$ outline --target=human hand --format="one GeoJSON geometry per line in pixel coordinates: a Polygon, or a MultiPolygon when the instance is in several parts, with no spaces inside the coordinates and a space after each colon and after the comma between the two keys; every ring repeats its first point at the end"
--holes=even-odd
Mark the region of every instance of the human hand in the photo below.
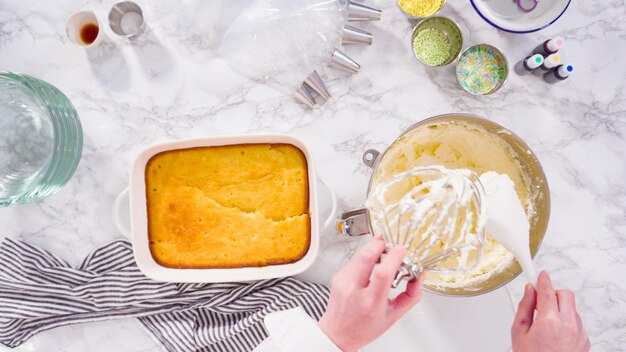
{"type": "Polygon", "coordinates": [[[423,273],[414,281],[407,283],[406,290],[393,299],[388,298],[393,280],[401,264],[405,254],[405,247],[398,246],[391,249],[376,269],[373,268],[386,248],[381,236],[376,236],[365,246],[333,278],[331,284],[331,291],[327,308],[325,313],[319,321],[319,327],[339,348],[346,352],[355,351],[374,340],[388,329],[421,299],[421,290],[424,277],[423,273]]]}
{"type": "Polygon", "coordinates": [[[569,290],[554,290],[548,272],[542,271],[538,278],[536,291],[530,284],[526,285],[524,296],[520,302],[515,320],[511,330],[513,352],[585,352],[590,350],[590,343],[583,326],[581,318],[577,312],[574,294],[569,290]],[[538,312],[534,317],[535,308],[538,312]]]}

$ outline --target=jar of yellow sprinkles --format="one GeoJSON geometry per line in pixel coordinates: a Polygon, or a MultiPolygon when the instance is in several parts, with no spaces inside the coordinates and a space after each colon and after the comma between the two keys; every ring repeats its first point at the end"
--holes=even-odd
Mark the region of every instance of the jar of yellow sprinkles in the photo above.
{"type": "Polygon", "coordinates": [[[397,0],[397,3],[401,10],[410,18],[419,19],[431,16],[436,14],[443,8],[445,4],[445,0],[397,0]]]}

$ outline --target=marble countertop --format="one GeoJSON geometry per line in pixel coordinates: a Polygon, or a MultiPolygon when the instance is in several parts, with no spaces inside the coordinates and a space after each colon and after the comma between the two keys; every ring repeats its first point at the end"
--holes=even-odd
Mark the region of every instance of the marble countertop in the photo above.
{"type": "MultiPolygon", "coordinates": [[[[231,73],[220,60],[204,59],[205,52],[192,52],[170,38],[184,28],[167,25],[145,2],[148,31],[131,43],[106,29],[107,41],[90,52],[76,47],[65,37],[65,21],[72,12],[87,8],[94,9],[102,22],[113,0],[83,1],[0,0],[0,69],[26,73],[54,84],[70,98],[80,115],[84,131],[84,154],[74,178],[58,193],[42,202],[0,209],[1,237],[10,236],[39,245],[76,264],[93,248],[119,237],[110,217],[115,196],[127,186],[130,160],[144,146],[159,141],[198,136],[274,132],[292,133],[307,142],[317,162],[320,175],[329,180],[338,194],[340,211],[359,207],[364,201],[369,172],[361,163],[362,152],[371,147],[383,149],[409,125],[434,115],[451,112],[466,112],[485,116],[511,129],[528,143],[541,161],[551,187],[552,211],[547,237],[534,262],[539,268],[551,270],[556,286],[572,289],[595,351],[620,351],[626,349],[626,181],[626,99],[624,58],[626,54],[626,9],[620,1],[573,1],[565,15],[554,25],[536,34],[515,35],[497,31],[481,20],[468,2],[449,1],[442,13],[457,20],[465,34],[465,45],[483,42],[499,46],[514,63],[547,37],[560,34],[568,41],[561,55],[577,67],[571,79],[552,86],[535,77],[520,77],[512,73],[505,87],[494,96],[476,97],[465,93],[457,84],[451,68],[429,69],[416,62],[408,48],[411,26],[391,0],[371,2],[384,10],[382,21],[358,24],[375,35],[372,47],[345,46],[345,51],[363,66],[358,74],[350,75],[328,68],[318,70],[334,97],[316,109],[310,111],[282,92],[231,73]]],[[[126,320],[61,328],[41,334],[21,346],[17,351],[160,351],[135,320],[126,320]]],[[[322,252],[314,269],[303,275],[307,279],[326,283],[338,267],[362,244],[362,240],[341,238],[329,230],[322,236],[322,252]]],[[[518,299],[524,282],[520,277],[508,285],[518,299]]]]}

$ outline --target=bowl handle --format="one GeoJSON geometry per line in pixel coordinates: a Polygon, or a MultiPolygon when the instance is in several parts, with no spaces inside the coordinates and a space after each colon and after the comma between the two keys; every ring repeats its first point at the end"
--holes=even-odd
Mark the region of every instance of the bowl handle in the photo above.
{"type": "Polygon", "coordinates": [[[363,153],[362,158],[363,163],[370,168],[374,168],[376,162],[380,155],[380,152],[374,149],[368,149],[363,153]]]}
{"type": "Polygon", "coordinates": [[[122,224],[120,216],[121,206],[124,201],[128,204],[129,193],[129,189],[127,186],[117,197],[114,203],[113,208],[112,214],[113,222],[117,230],[128,239],[131,239],[131,231],[126,227],[122,224]]]}
{"type": "Polygon", "coordinates": [[[337,200],[336,195],[333,188],[332,187],[326,180],[318,176],[317,180],[325,186],[330,194],[332,205],[330,213],[324,223],[324,229],[328,228],[334,221],[335,219],[337,208],[337,200]]]}

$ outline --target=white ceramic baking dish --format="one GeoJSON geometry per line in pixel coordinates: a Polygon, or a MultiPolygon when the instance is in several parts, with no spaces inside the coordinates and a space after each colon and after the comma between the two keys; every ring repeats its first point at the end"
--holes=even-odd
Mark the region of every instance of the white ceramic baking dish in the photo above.
{"type": "Polygon", "coordinates": [[[301,273],[312,265],[318,253],[321,231],[334,222],[336,207],[336,198],[329,184],[316,176],[315,164],[307,147],[301,140],[289,135],[248,135],[246,136],[231,136],[211,137],[181,140],[154,144],[141,151],[134,161],[130,175],[129,187],[118,196],[113,206],[113,216],[114,224],[120,232],[130,238],[132,242],[134,255],[137,265],[146,276],[158,281],[199,283],[247,281],[289,276],[301,273]],[[155,261],[150,253],[147,225],[147,213],[145,185],[145,167],[150,158],[157,154],[165,151],[201,147],[218,146],[242,144],[257,144],[260,143],[290,144],[300,149],[306,157],[308,172],[309,198],[309,208],[311,220],[311,237],[310,246],[305,256],[294,263],[261,267],[228,268],[220,269],[182,269],[170,268],[162,266],[155,261]],[[318,195],[316,186],[318,181],[328,187],[329,193],[332,200],[332,208],[324,224],[320,224],[320,218],[318,208],[318,195]],[[120,216],[122,206],[128,198],[130,211],[130,230],[123,225],[120,216]]]}

